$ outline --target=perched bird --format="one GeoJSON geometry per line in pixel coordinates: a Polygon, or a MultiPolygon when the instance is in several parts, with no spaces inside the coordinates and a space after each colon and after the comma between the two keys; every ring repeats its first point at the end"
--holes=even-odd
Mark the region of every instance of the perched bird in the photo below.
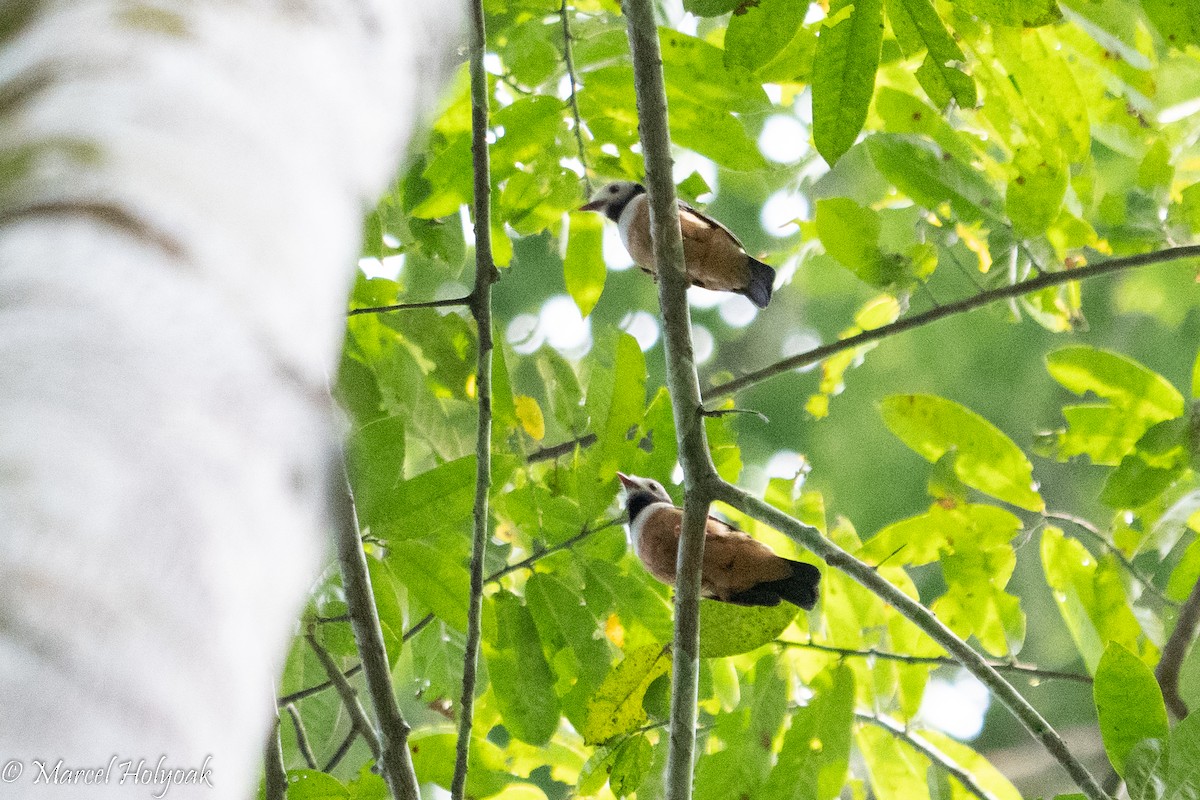
{"type": "MultiPolygon", "coordinates": [[[[748,255],[739,240],[725,226],[684,203],[679,202],[679,213],[687,275],[692,285],[713,290],[742,293],[760,308],[765,308],[770,301],[775,277],[774,269],[748,255]]],[[[644,272],[656,275],[650,230],[648,197],[644,185],[621,180],[604,186],[580,210],[600,212],[618,224],[622,240],[632,259],[644,272]]]]}
{"type": "MultiPolygon", "coordinates": [[[[793,561],[777,556],[769,547],[723,521],[709,517],[706,529],[701,584],[702,597],[745,606],[774,606],[785,600],[806,610],[814,608],[818,595],[819,570],[811,564],[793,561]]],[[[675,506],[664,487],[655,480],[618,473],[618,477],[625,489],[631,545],[648,571],[661,582],[675,585],[677,552],[682,522],[682,509],[675,506]]]]}

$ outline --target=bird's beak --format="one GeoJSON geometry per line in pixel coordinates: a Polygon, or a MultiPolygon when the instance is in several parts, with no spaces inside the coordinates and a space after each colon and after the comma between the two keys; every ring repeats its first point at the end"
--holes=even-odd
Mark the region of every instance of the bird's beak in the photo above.
{"type": "Polygon", "coordinates": [[[634,487],[634,482],[631,477],[617,471],[616,475],[625,489],[628,490],[634,487]]]}
{"type": "Polygon", "coordinates": [[[597,211],[603,208],[604,204],[604,200],[593,200],[580,207],[578,211],[597,211]]]}

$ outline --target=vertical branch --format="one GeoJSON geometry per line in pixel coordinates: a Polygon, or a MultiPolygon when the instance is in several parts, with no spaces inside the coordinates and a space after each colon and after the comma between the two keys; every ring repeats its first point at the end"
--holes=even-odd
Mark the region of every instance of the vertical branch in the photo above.
{"type": "Polygon", "coordinates": [[[563,35],[564,45],[564,61],[570,85],[569,102],[573,117],[574,125],[574,132],[577,144],[579,160],[583,168],[583,177],[586,193],[589,198],[592,193],[592,185],[590,179],[590,171],[588,167],[582,129],[582,122],[577,100],[577,80],[573,57],[573,37],[570,29],[567,0],[563,0],[559,10],[563,35]]]}
{"type": "Polygon", "coordinates": [[[264,796],[266,800],[286,800],[288,781],[283,760],[282,745],[280,737],[281,731],[281,720],[276,711],[276,718],[268,737],[266,747],[264,770],[264,796]]]}
{"type": "Polygon", "coordinates": [[[473,716],[481,622],[484,558],[488,535],[492,421],[491,388],[493,344],[492,332],[491,285],[496,278],[491,242],[490,199],[490,170],[487,136],[489,121],[488,81],[484,65],[486,29],[482,0],[470,0],[471,31],[470,36],[470,69],[472,104],[472,147],[474,180],[475,284],[471,296],[470,308],[476,323],[478,339],[476,389],[479,412],[476,449],[477,465],[472,558],[470,568],[470,591],[462,692],[460,704],[455,766],[450,789],[452,800],[462,800],[466,782],[473,716]]]}
{"type": "Polygon", "coordinates": [[[920,603],[909,597],[867,565],[822,536],[816,529],[805,525],[765,502],[725,483],[720,483],[715,489],[716,498],[788,535],[833,567],[839,569],[889,604],[941,646],[987,687],[994,697],[1008,709],[1061,765],[1090,800],[1109,800],[1107,793],[1071,752],[1064,741],[1045,718],[979,654],[920,603]]]}
{"type": "MultiPolygon", "coordinates": [[[[359,524],[348,484],[345,492],[338,493],[344,506],[340,510],[337,549],[347,607],[368,690],[379,726],[379,765],[394,800],[419,800],[420,794],[415,770],[408,747],[408,737],[411,729],[400,711],[393,688],[389,664],[365,555],[359,535],[359,524]]],[[[329,676],[336,686],[339,679],[346,680],[334,664],[329,676]]],[[[310,641],[319,657],[323,651],[310,636],[310,641]]]]}
{"type": "Polygon", "coordinates": [[[662,60],[651,0],[625,0],[624,7],[634,67],[640,135],[645,161],[653,244],[659,282],[659,297],[664,323],[664,339],[668,387],[670,392],[685,486],[684,512],[677,564],[671,715],[666,790],[669,800],[685,800],[691,796],[697,702],[700,580],[706,523],[714,486],[719,482],[709,453],[703,422],[700,390],[693,353],[683,248],[674,185],[662,60]]]}

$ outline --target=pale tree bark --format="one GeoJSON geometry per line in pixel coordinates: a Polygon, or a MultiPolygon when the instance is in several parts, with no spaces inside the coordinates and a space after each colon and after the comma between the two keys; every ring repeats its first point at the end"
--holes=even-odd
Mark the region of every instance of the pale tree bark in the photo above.
{"type": "MultiPolygon", "coordinates": [[[[146,758],[147,766],[198,767],[210,756],[212,787],[172,787],[170,797],[244,798],[252,795],[272,714],[273,684],[301,602],[331,528],[323,514],[333,452],[327,382],[335,367],[349,278],[358,249],[362,212],[390,178],[420,101],[431,96],[457,35],[453,5],[426,0],[154,0],[0,0],[0,472],[0,760],[19,759],[25,770],[0,795],[64,797],[64,787],[39,783],[38,760],[70,770],[146,758]]],[[[67,788],[72,797],[130,797],[119,765],[107,785],[67,788]]]]}

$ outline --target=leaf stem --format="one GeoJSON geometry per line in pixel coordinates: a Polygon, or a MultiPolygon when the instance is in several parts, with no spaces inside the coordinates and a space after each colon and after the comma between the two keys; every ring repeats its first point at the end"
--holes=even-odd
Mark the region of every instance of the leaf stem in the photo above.
{"type": "Polygon", "coordinates": [[[563,57],[570,85],[569,98],[569,103],[573,116],[574,130],[578,151],[578,157],[583,168],[583,177],[586,193],[590,199],[593,190],[590,178],[590,171],[587,161],[582,130],[582,122],[577,100],[577,88],[578,84],[573,57],[573,36],[570,29],[567,0],[562,0],[559,12],[563,34],[563,57]]]}
{"type": "Polygon", "coordinates": [[[1112,554],[1128,573],[1136,580],[1144,586],[1147,591],[1166,605],[1177,609],[1180,604],[1166,596],[1163,592],[1154,585],[1151,579],[1135,566],[1121,551],[1118,547],[1108,541],[1099,528],[1088,520],[1065,512],[1048,511],[1041,514],[1042,518],[1068,522],[1084,532],[1108,553],[1112,554]]]}
{"type": "Polygon", "coordinates": [[[874,725],[886,731],[896,738],[905,743],[937,765],[955,779],[969,792],[981,800],[998,800],[997,796],[978,783],[972,774],[926,739],[895,720],[879,715],[855,711],[854,716],[858,721],[874,725]]]}

